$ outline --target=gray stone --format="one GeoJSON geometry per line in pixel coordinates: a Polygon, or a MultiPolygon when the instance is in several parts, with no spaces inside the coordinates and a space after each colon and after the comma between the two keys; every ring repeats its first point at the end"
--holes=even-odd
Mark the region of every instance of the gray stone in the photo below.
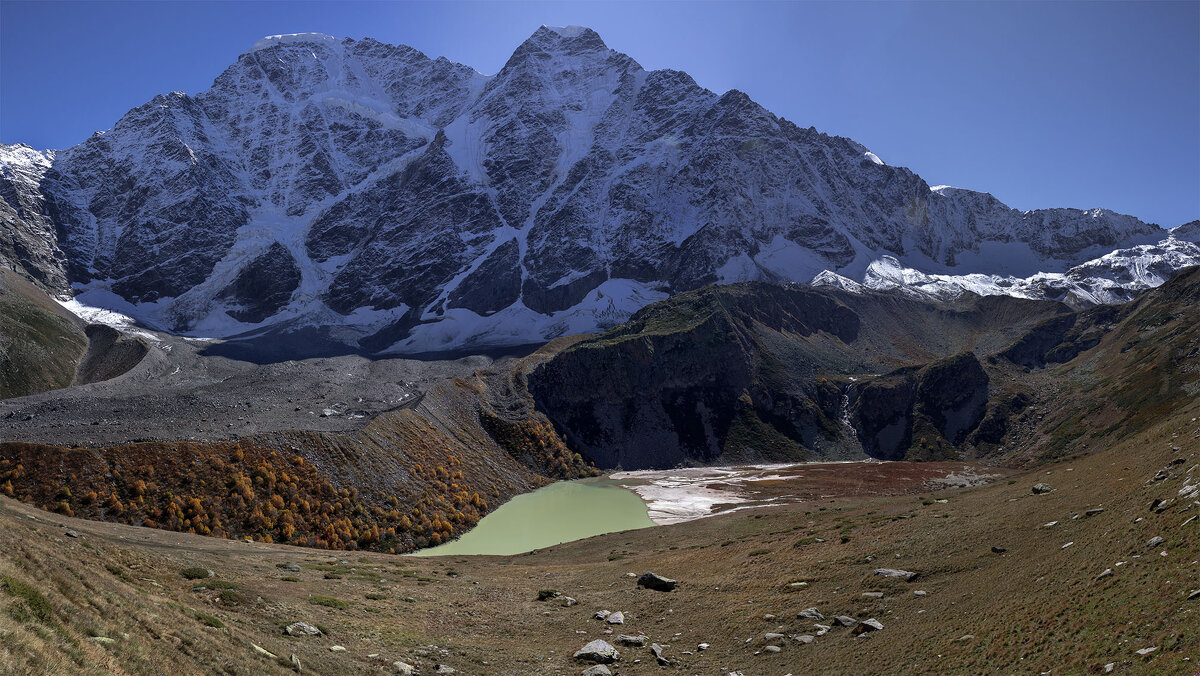
{"type": "Polygon", "coordinates": [[[560,604],[564,607],[571,607],[577,604],[576,599],[568,596],[564,596],[560,598],[560,604]]]}
{"type": "Polygon", "coordinates": [[[594,614],[593,618],[600,620],[605,620],[608,616],[612,614],[611,611],[605,610],[599,610],[594,614]]]}
{"type": "Polygon", "coordinates": [[[913,592],[913,595],[918,597],[922,597],[926,596],[929,592],[922,590],[917,590],[913,592]]]}
{"type": "Polygon", "coordinates": [[[829,632],[833,628],[829,625],[818,624],[814,624],[815,632],[816,636],[821,636],[829,632]]]}
{"type": "Polygon", "coordinates": [[[663,647],[656,643],[651,643],[650,649],[656,659],[657,663],[661,666],[671,666],[671,661],[663,656],[663,647]]]}
{"type": "Polygon", "coordinates": [[[677,585],[677,581],[673,579],[663,577],[652,572],[647,572],[638,577],[637,586],[658,591],[667,592],[673,591],[677,585]]]}
{"type": "Polygon", "coordinates": [[[852,634],[858,635],[884,629],[882,623],[873,618],[862,621],[863,622],[857,624],[852,631],[852,634]]]}
{"type": "Polygon", "coordinates": [[[1054,490],[1050,484],[1041,482],[1035,484],[1032,488],[1033,494],[1043,494],[1048,493],[1054,490]]]}
{"type": "Polygon", "coordinates": [[[435,673],[438,674],[445,674],[445,675],[457,673],[457,670],[447,665],[443,664],[438,664],[435,668],[435,673]]]}
{"type": "Polygon", "coordinates": [[[73,530],[66,530],[65,535],[72,538],[78,538],[80,537],[79,533],[73,530]]]}
{"type": "Polygon", "coordinates": [[[1107,568],[1099,574],[1096,579],[1101,579],[1105,578],[1114,574],[1113,568],[1107,568]]]}
{"type": "Polygon", "coordinates": [[[299,572],[302,570],[300,566],[293,563],[289,563],[284,565],[280,566],[281,569],[286,571],[293,572],[299,572]]]}
{"type": "Polygon", "coordinates": [[[403,676],[412,676],[415,672],[415,667],[402,661],[396,661],[392,663],[395,671],[403,676]]]}
{"type": "Polygon", "coordinates": [[[843,627],[852,627],[859,623],[857,620],[851,617],[847,616],[837,616],[833,619],[835,624],[843,627]]]}
{"type": "Polygon", "coordinates": [[[610,614],[605,618],[605,622],[611,625],[617,625],[624,624],[624,617],[623,612],[619,611],[610,614]]]}
{"type": "Polygon", "coordinates": [[[310,624],[303,622],[297,622],[287,626],[283,632],[290,636],[317,636],[322,635],[321,630],[310,624]]]}
{"type": "Polygon", "coordinates": [[[346,652],[346,647],[339,645],[333,645],[329,647],[329,651],[332,652],[338,653],[342,652],[346,652]]]}
{"type": "Polygon", "coordinates": [[[895,577],[902,578],[906,581],[910,581],[918,576],[918,573],[910,571],[895,569],[880,568],[874,570],[874,574],[886,577],[895,577]]]}
{"type": "Polygon", "coordinates": [[[1195,600],[1200,599],[1200,589],[1192,591],[1187,595],[1186,599],[1190,601],[1191,600],[1195,600]]]}
{"type": "Polygon", "coordinates": [[[768,641],[777,640],[784,638],[785,636],[784,634],[771,632],[764,635],[764,640],[768,641]]]}
{"type": "Polygon", "coordinates": [[[802,610],[797,615],[798,619],[802,619],[825,620],[825,616],[814,607],[802,610]]]}
{"type": "Polygon", "coordinates": [[[883,592],[865,592],[860,595],[863,597],[879,599],[884,597],[883,592]]]}
{"type": "Polygon", "coordinates": [[[627,646],[640,647],[645,646],[648,640],[648,637],[644,635],[634,635],[618,634],[616,637],[617,642],[627,646]]]}
{"type": "Polygon", "coordinates": [[[302,665],[300,660],[296,654],[292,653],[290,656],[290,662],[294,668],[297,673],[302,673],[302,665]]]}
{"type": "Polygon", "coordinates": [[[763,650],[766,652],[777,653],[781,652],[782,648],[778,646],[774,645],[765,646],[763,650]]]}
{"type": "Polygon", "coordinates": [[[605,641],[600,639],[596,639],[587,644],[572,656],[577,659],[604,664],[615,662],[619,657],[619,653],[614,646],[605,641]]]}
{"type": "Polygon", "coordinates": [[[581,674],[581,676],[612,676],[612,672],[608,667],[601,664],[597,664],[585,669],[581,674]]]}
{"type": "Polygon", "coordinates": [[[1159,648],[1155,645],[1154,647],[1150,647],[1137,650],[1136,653],[1137,655],[1145,657],[1154,652],[1159,648]]]}
{"type": "Polygon", "coordinates": [[[1085,511],[1085,516],[1088,517],[1094,516],[1104,512],[1104,508],[1092,508],[1085,511]]]}
{"type": "Polygon", "coordinates": [[[1169,472],[1166,468],[1162,468],[1156,473],[1153,478],[1154,481],[1160,481],[1165,479],[1169,477],[1169,472]]]}
{"type": "Polygon", "coordinates": [[[1157,546],[1161,544],[1165,541],[1163,537],[1159,536],[1155,536],[1149,540],[1146,544],[1146,548],[1152,548],[1157,546]]]}
{"type": "Polygon", "coordinates": [[[811,644],[815,639],[814,635],[795,635],[791,638],[800,643],[807,644],[811,644]]]}

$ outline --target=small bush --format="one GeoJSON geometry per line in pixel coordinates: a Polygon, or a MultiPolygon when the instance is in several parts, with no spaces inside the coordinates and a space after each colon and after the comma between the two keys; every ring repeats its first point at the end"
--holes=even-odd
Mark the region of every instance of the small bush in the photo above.
{"type": "Polygon", "coordinates": [[[561,594],[557,590],[551,589],[543,589],[538,591],[538,601],[546,601],[557,597],[561,594]]]}
{"type": "Polygon", "coordinates": [[[206,626],[219,629],[223,629],[225,626],[221,620],[213,616],[198,612],[195,612],[195,618],[206,626]]]}
{"type": "Polygon", "coordinates": [[[182,577],[188,580],[192,580],[205,579],[210,577],[210,571],[208,569],[201,567],[190,567],[179,571],[182,577]]]}
{"type": "Polygon", "coordinates": [[[325,573],[323,577],[327,580],[337,580],[342,579],[342,576],[334,573],[325,573]]]}
{"type": "Polygon", "coordinates": [[[0,576],[0,590],[23,601],[32,617],[43,624],[50,625],[56,624],[53,607],[48,599],[33,587],[23,582],[7,576],[0,576]]]}
{"type": "Polygon", "coordinates": [[[374,593],[365,594],[365,598],[369,600],[383,600],[387,598],[387,595],[374,593]]]}
{"type": "Polygon", "coordinates": [[[300,580],[299,578],[290,576],[286,576],[288,577],[284,577],[280,578],[281,581],[290,582],[299,582],[300,580]]]}
{"type": "Polygon", "coordinates": [[[332,597],[317,595],[311,595],[308,601],[312,604],[337,609],[346,609],[350,606],[348,603],[339,599],[332,597]]]}

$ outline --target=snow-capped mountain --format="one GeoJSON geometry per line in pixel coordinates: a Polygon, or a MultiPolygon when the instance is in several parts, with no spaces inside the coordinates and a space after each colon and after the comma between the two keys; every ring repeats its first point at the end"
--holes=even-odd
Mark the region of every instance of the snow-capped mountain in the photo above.
{"type": "Polygon", "coordinates": [[[985,193],[928,185],[910,170],[888,165],[855,141],[805,129],[772,114],[737,90],[715,95],[678,70],[645,71],[630,57],[609,49],[591,29],[540,27],[494,76],[402,46],[312,34],[267,37],[253,46],[199,95],[164,94],[124,115],[112,128],[66,150],[40,153],[25,146],[0,146],[0,258],[54,291],[187,335],[219,336],[313,326],[373,351],[417,351],[530,342],[617,323],[646,303],[707,283],[755,280],[857,279],[878,287],[909,267],[915,288],[976,274],[992,279],[990,291],[1025,294],[1040,282],[1018,281],[1043,272],[1090,290],[1078,302],[1107,302],[1196,257],[1195,247],[1135,218],[1100,209],[1016,211],[985,193]],[[1122,279],[1112,255],[1153,273],[1122,279]]]}

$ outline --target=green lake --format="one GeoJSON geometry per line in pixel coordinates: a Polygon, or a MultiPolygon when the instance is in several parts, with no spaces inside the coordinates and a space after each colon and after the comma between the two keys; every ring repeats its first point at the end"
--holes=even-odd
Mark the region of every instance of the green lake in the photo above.
{"type": "Polygon", "coordinates": [[[570,481],[560,481],[527,494],[517,496],[480,520],[475,527],[456,540],[411,554],[417,556],[471,555],[476,554],[511,555],[611,532],[643,528],[655,525],[647,515],[647,505],[635,494],[608,477],[570,481]]]}

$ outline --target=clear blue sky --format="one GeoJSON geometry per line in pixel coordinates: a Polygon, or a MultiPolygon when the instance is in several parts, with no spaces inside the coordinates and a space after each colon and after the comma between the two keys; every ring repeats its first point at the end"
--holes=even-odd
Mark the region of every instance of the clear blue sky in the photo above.
{"type": "Polygon", "coordinates": [[[741,89],[781,117],[862,142],[889,163],[909,166],[929,182],[986,190],[1017,208],[1104,206],[1170,227],[1200,217],[1200,2],[922,2],[918,3],[722,2],[460,2],[371,3],[367,2],[32,2],[1,0],[0,5],[0,141],[55,148],[68,147],[113,124],[122,113],[164,91],[200,92],[244,50],[265,34],[313,32],[402,43],[494,74],[518,44],[540,25],[590,25],[611,45],[647,67],[683,69],[710,90],[741,89]]]}

